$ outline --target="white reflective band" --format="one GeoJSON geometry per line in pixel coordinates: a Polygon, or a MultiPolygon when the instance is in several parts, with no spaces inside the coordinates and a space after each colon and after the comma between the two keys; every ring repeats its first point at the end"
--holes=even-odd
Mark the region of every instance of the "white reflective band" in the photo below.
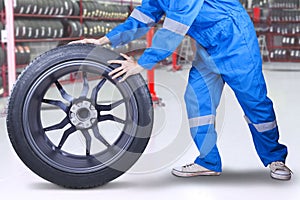
{"type": "Polygon", "coordinates": [[[271,122],[262,123],[258,124],[255,124],[250,121],[246,115],[245,118],[248,124],[252,124],[256,129],[259,132],[265,132],[273,129],[277,127],[277,123],[276,120],[275,120],[271,122]]]}
{"type": "Polygon", "coordinates": [[[134,9],[130,16],[143,23],[148,24],[153,24],[156,22],[153,19],[148,16],[137,9],[134,9]]]}
{"type": "Polygon", "coordinates": [[[189,119],[189,124],[190,128],[201,126],[202,126],[210,124],[214,124],[215,120],[215,116],[213,115],[206,115],[208,116],[203,116],[189,119]]]}
{"type": "Polygon", "coordinates": [[[186,34],[190,27],[186,25],[169,18],[165,18],[163,25],[163,28],[167,29],[171,31],[184,36],[186,34]]]}

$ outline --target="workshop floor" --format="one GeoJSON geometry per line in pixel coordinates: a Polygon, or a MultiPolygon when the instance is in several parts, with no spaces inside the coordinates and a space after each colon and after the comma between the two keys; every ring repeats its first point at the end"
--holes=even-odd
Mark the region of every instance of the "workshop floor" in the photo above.
{"type": "MultiPolygon", "coordinates": [[[[183,99],[183,94],[186,83],[188,69],[177,72],[170,72],[164,69],[158,69],[156,73],[156,92],[166,106],[162,107],[155,106],[155,126],[151,140],[145,153],[131,170],[117,179],[101,187],[85,190],[72,190],[63,188],[47,182],[31,172],[20,160],[15,153],[9,141],[6,130],[5,115],[1,114],[0,123],[0,154],[1,158],[0,171],[0,188],[2,199],[24,199],[37,200],[60,199],[64,200],[89,199],[99,199],[103,200],[114,199],[141,199],[145,200],[162,199],[182,199],[186,200],[193,199],[209,200],[226,199],[235,200],[270,199],[275,200],[279,199],[298,200],[300,196],[300,156],[296,154],[300,152],[300,130],[298,126],[300,121],[299,115],[300,111],[300,71],[264,71],[269,91],[269,95],[273,101],[281,134],[280,141],[288,146],[289,152],[287,163],[294,173],[291,181],[278,181],[270,179],[268,168],[264,168],[255,152],[250,133],[243,117],[243,113],[235,98],[233,93],[229,87],[225,87],[217,119],[219,136],[218,143],[223,163],[223,173],[218,177],[208,177],[178,178],[171,175],[170,171],[172,167],[192,162],[198,153],[190,138],[183,99]]],[[[6,103],[6,99],[0,99],[1,113],[6,103]]]]}

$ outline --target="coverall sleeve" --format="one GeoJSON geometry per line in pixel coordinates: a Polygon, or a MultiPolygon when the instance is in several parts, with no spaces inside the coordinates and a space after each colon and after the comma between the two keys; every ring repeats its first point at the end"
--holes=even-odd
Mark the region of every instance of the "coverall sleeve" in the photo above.
{"type": "Polygon", "coordinates": [[[149,31],[150,27],[154,26],[160,19],[162,16],[164,12],[163,11],[160,7],[157,1],[149,0],[143,0],[141,6],[136,7],[126,21],[116,27],[106,35],[110,41],[112,46],[114,47],[125,44],[144,35],[145,34],[149,31]]]}
{"type": "Polygon", "coordinates": [[[204,0],[169,0],[169,8],[166,12],[166,17],[163,24],[163,27],[156,32],[153,38],[152,45],[150,48],[147,48],[138,61],[138,64],[147,69],[152,69],[155,64],[169,56],[173,52],[174,52],[183,39],[192,24],[198,15],[202,7],[204,0]]]}

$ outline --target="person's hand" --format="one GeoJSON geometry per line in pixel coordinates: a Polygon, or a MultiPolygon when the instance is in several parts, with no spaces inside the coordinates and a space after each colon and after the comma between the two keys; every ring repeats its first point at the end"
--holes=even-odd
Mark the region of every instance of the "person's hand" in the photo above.
{"type": "Polygon", "coordinates": [[[116,79],[121,76],[124,75],[122,79],[119,81],[121,82],[125,81],[129,76],[140,73],[144,68],[139,65],[134,59],[126,55],[121,53],[121,55],[127,60],[109,60],[108,63],[111,64],[120,64],[121,66],[115,69],[109,73],[109,76],[112,76],[112,79],[116,79]]]}
{"type": "Polygon", "coordinates": [[[73,41],[67,44],[80,44],[78,43],[85,44],[89,44],[104,45],[110,43],[109,39],[105,36],[98,39],[88,38],[87,38],[80,40],[73,41]]]}

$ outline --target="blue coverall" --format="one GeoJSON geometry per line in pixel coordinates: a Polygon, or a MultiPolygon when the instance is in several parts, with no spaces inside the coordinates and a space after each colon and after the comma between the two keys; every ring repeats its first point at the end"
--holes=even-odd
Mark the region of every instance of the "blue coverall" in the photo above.
{"type": "Polygon", "coordinates": [[[197,43],[197,50],[193,65],[190,71],[188,83],[185,95],[185,99],[191,133],[200,153],[194,162],[216,172],[222,172],[221,159],[216,145],[217,135],[215,128],[216,109],[218,106],[225,81],[232,88],[245,114],[245,118],[252,134],[255,147],[260,158],[265,166],[274,161],[285,161],[287,154],[287,148],[278,142],[279,134],[272,102],[267,96],[267,91],[262,71],[262,61],[254,27],[247,13],[238,0],[143,0],[142,5],[134,9],[129,18],[106,35],[114,46],[125,44],[144,35],[165,13],[165,19],[162,28],[155,33],[151,47],[146,49],[137,62],[146,69],[151,69],[155,64],[169,56],[178,46],[186,34],[194,38],[197,43]]]}

